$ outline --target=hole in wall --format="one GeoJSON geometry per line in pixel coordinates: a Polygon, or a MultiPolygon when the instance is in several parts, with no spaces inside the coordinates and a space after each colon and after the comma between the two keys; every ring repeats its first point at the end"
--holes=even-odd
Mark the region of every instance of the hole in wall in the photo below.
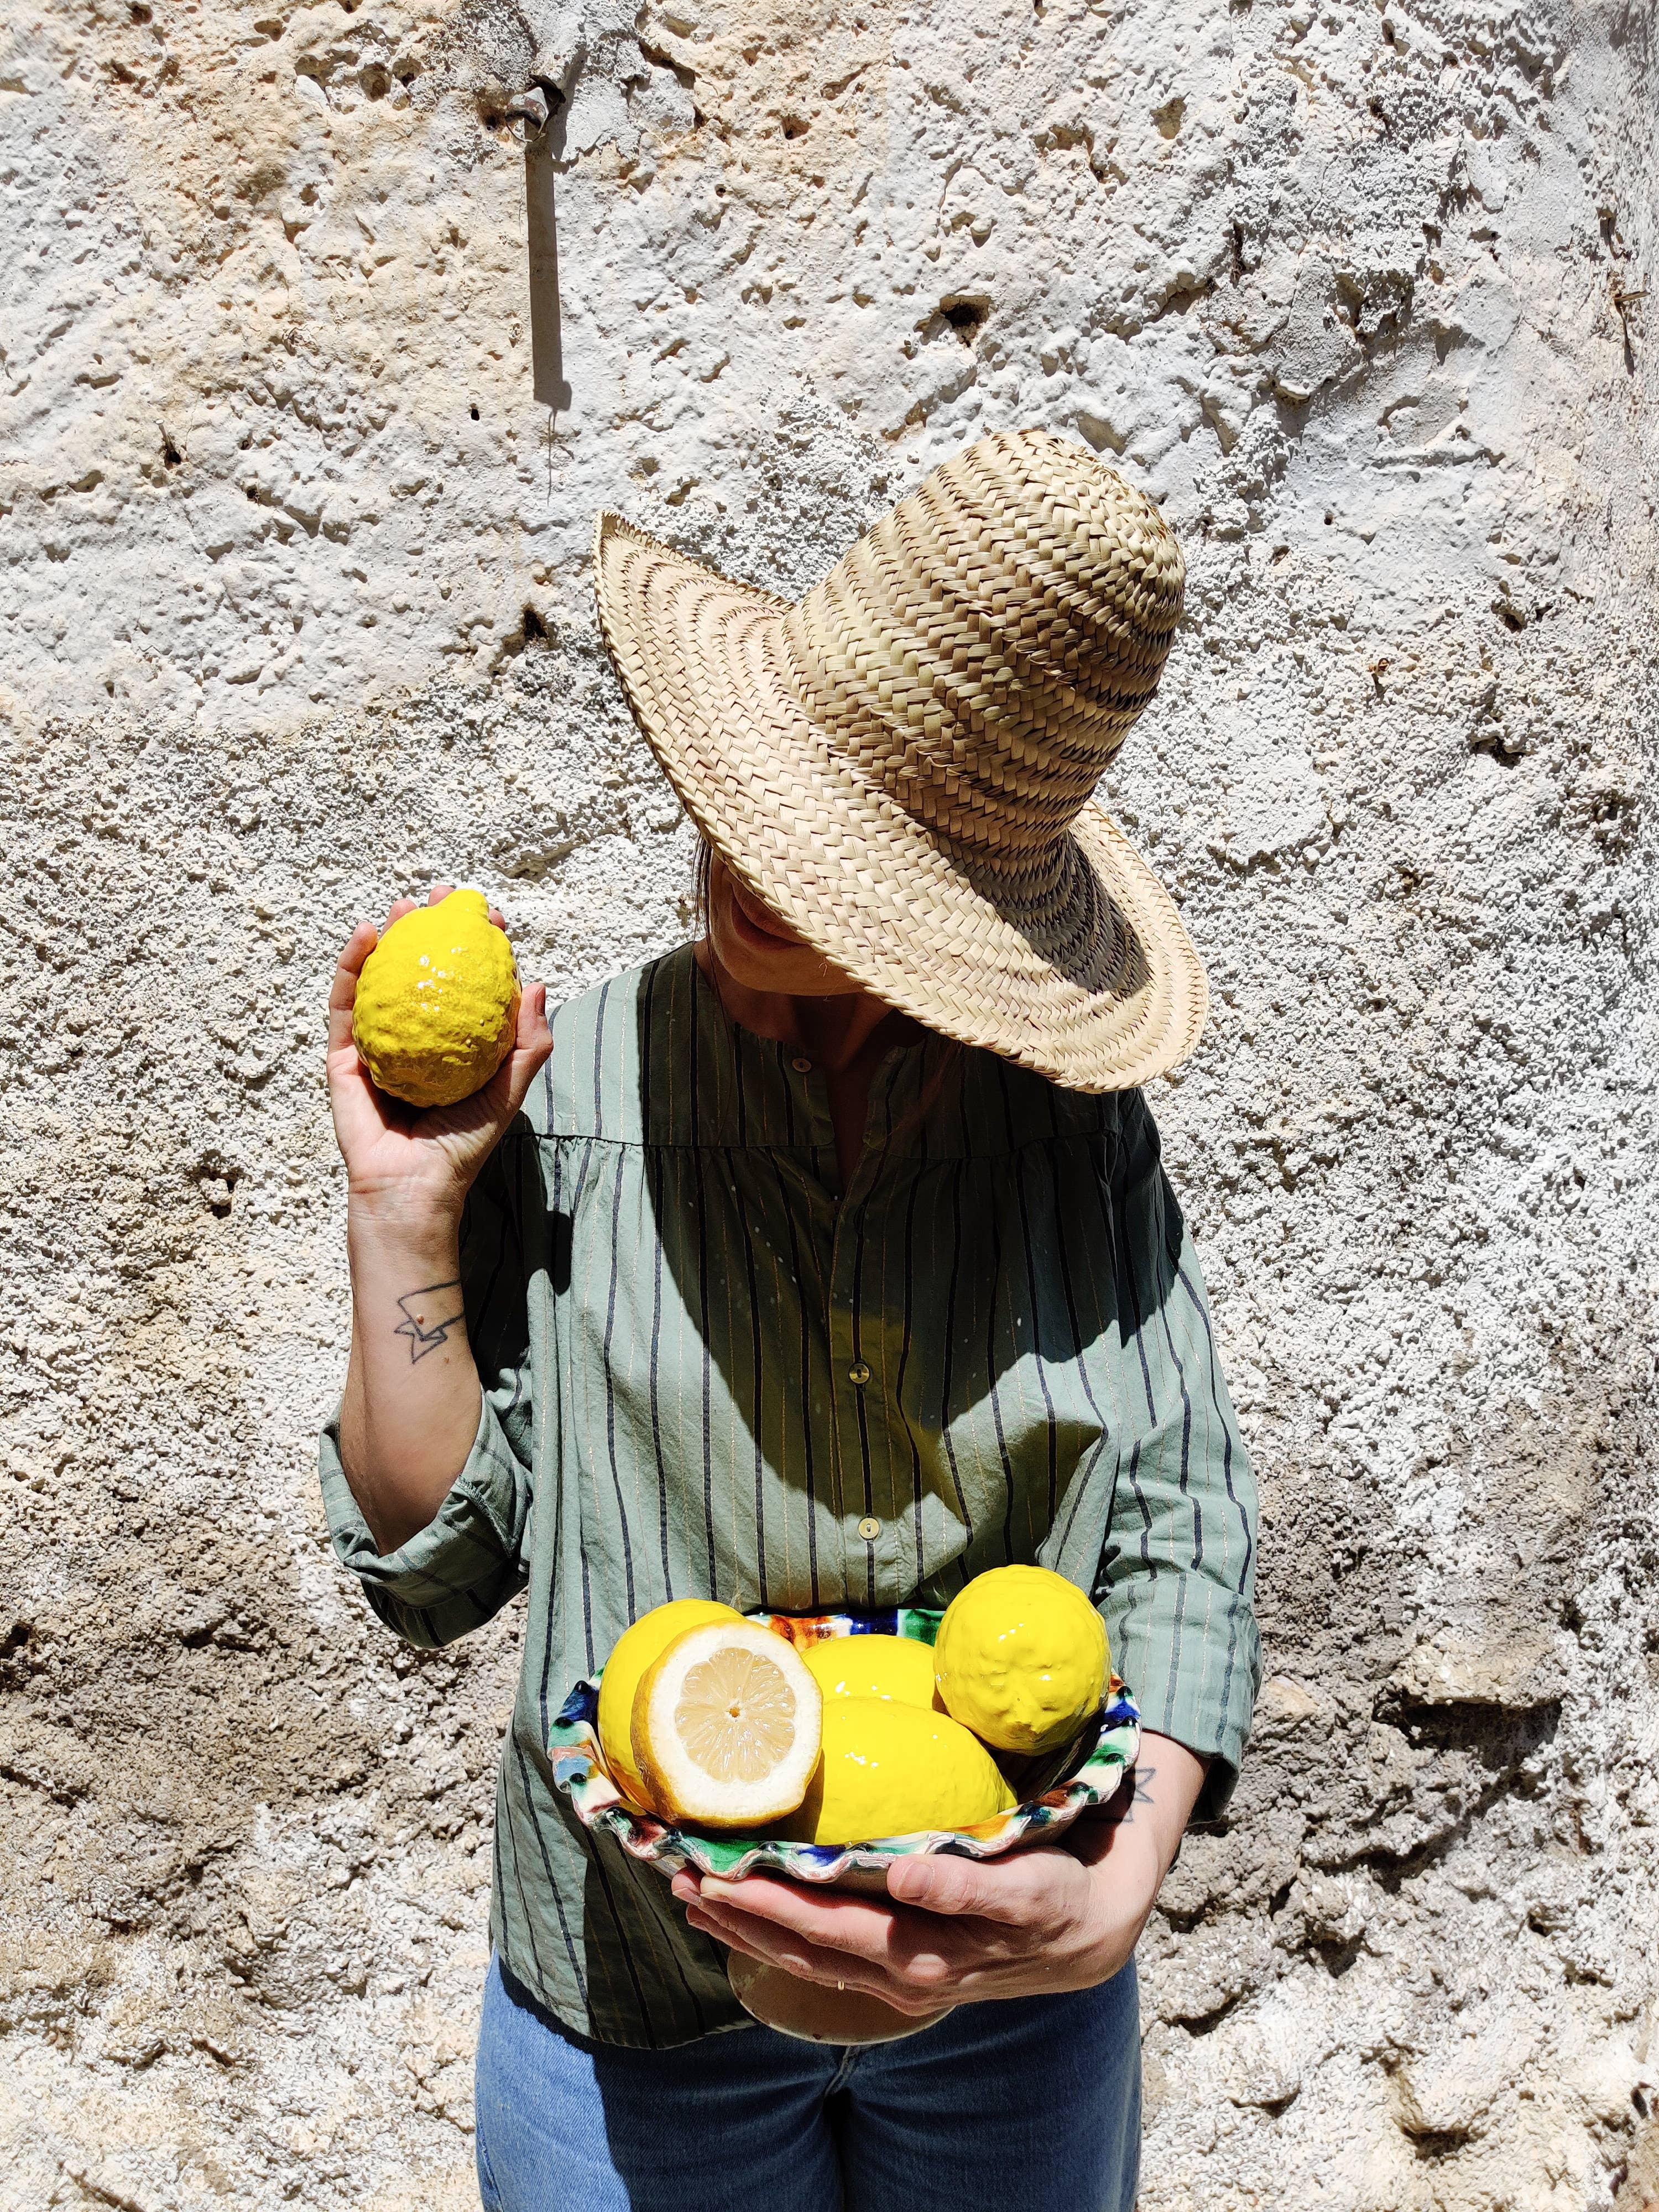
{"type": "Polygon", "coordinates": [[[235,1166],[226,1164],[217,1152],[210,1152],[201,1158],[191,1172],[209,1212],[216,1219],[227,1218],[232,1213],[234,1192],[240,1179],[240,1172],[235,1166]]]}
{"type": "Polygon", "coordinates": [[[781,118],[781,127],[783,137],[787,140],[795,140],[807,134],[809,125],[807,120],[798,116],[787,114],[781,118]]]}
{"type": "Polygon", "coordinates": [[[371,101],[381,100],[389,93],[392,80],[390,71],[382,64],[377,63],[366,65],[360,74],[360,81],[366,96],[371,101]]]}
{"type": "Polygon", "coordinates": [[[518,627],[501,640],[494,665],[498,668],[505,661],[516,659],[533,644],[550,645],[553,641],[550,626],[531,603],[523,605],[518,627]]]}
{"type": "Polygon", "coordinates": [[[982,295],[948,295],[941,300],[938,312],[942,319],[966,343],[971,344],[988,319],[992,304],[989,297],[982,295]]]}
{"type": "Polygon", "coordinates": [[[480,410],[475,403],[470,406],[469,410],[470,418],[475,422],[480,420],[480,410]]]}
{"type": "Polygon", "coordinates": [[[164,428],[161,433],[161,452],[165,467],[170,470],[181,465],[183,456],[164,428]]]}

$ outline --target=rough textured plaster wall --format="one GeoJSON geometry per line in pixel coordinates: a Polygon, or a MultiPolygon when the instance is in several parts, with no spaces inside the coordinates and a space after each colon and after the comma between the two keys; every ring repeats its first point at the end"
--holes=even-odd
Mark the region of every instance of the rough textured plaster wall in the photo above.
{"type": "Polygon", "coordinates": [[[517,1616],[436,1657],[401,1651],[337,1575],[319,1527],[311,1443],[343,1364],[342,1201],[317,1070],[328,968],[353,919],[444,870],[494,889],[535,972],[563,994],[671,941],[683,925],[690,848],[595,647],[586,551],[605,501],[737,573],[799,589],[934,460],[986,426],[1036,421],[1083,438],[1164,500],[1189,550],[1190,623],[1110,796],[1182,894],[1218,988],[1201,1054],[1154,1102],[1200,1235],[1266,1492],[1262,1601],[1272,1671],[1249,1771],[1225,1827],[1191,1840],[1146,1939],[1147,2211],[1628,2207],[1659,2200],[1651,2036],[1659,1945],[1652,950],[1655,366],[1650,151],[1659,83],[1648,8],[1559,0],[947,0],[926,7],[599,0],[559,15],[408,0],[42,0],[12,11],[0,90],[8,258],[0,522],[5,765],[0,1711],[0,2206],[450,2208],[471,2201],[468,2056],[483,1953],[491,1769],[516,1657],[517,1616]],[[523,93],[555,95],[532,180],[556,211],[560,300],[528,295],[523,93]]]}

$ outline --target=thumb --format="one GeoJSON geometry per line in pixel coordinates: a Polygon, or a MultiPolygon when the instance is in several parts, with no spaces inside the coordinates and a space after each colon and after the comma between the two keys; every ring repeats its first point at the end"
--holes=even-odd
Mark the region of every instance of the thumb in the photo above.
{"type": "Polygon", "coordinates": [[[890,1897],[896,1902],[939,1914],[982,1917],[1009,1924],[1024,1924],[1039,1917],[1043,1908],[1043,1882],[1017,1857],[983,1863],[951,1854],[902,1857],[889,1867],[887,1879],[890,1897]]]}

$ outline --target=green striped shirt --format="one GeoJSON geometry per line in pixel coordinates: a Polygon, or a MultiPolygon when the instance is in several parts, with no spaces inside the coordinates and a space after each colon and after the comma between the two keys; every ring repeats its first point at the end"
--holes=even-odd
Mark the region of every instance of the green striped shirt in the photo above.
{"type": "Polygon", "coordinates": [[[491,1931],[507,1968],[563,2022],[600,2042],[659,2048],[741,2023],[718,1947],[689,1930],[662,1875],[581,1829],[552,1780],[547,1729],[575,1680],[592,1676],[630,1620],[673,1596],[796,1612],[945,1602],[975,1573],[1005,1562],[1040,1560],[1092,1594],[1147,1725],[1215,1759],[1200,1814],[1224,1802],[1245,1741],[1261,1664],[1251,1601],[1256,1497],[1216,1353],[1200,1274],[1139,1093],[1085,1097],[981,1052],[956,1053],[934,1038],[889,1054],[874,1075],[861,1159],[842,1190],[823,1079],[799,1051],[732,1026],[688,947],[580,998],[554,1016],[552,1058],[469,1196],[462,1237],[463,1298],[484,1400],[474,1448],[434,1522],[396,1552],[380,1556],[343,1479],[336,1425],[323,1437],[322,1482],[336,1547],[380,1617],[415,1644],[439,1645],[469,1632],[527,1589],[526,1654],[498,1791],[491,1931]]]}

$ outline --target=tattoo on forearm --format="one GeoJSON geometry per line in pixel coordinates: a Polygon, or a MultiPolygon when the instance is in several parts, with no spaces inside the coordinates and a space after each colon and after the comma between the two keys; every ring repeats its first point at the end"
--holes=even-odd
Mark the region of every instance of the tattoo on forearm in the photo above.
{"type": "Polygon", "coordinates": [[[1135,1806],[1149,1806],[1153,1802],[1150,1784],[1155,1780],[1158,1770],[1155,1766],[1136,1764],[1127,1770],[1118,1792],[1103,1810],[1103,1817],[1114,1824],[1133,1823],[1135,1806]]]}
{"type": "Polygon", "coordinates": [[[450,1330],[465,1328],[459,1278],[452,1281],[428,1285],[399,1297],[397,1304],[405,1317],[392,1334],[410,1339],[411,1364],[447,1342],[450,1330]]]}

